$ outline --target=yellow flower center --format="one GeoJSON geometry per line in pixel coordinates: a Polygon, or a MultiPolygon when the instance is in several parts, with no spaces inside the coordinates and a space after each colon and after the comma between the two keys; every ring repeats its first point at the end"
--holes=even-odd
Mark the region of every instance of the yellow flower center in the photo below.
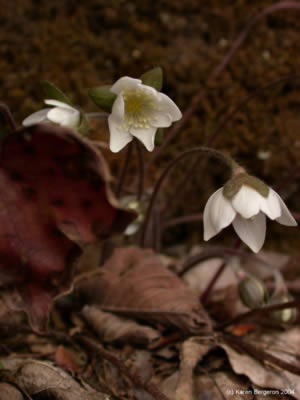
{"type": "Polygon", "coordinates": [[[139,128],[149,128],[150,121],[155,118],[154,115],[155,111],[159,111],[159,109],[156,105],[154,96],[150,93],[145,90],[139,89],[140,90],[133,89],[135,90],[126,90],[123,92],[123,96],[125,107],[125,116],[124,121],[123,128],[128,131],[130,127],[139,128]]]}

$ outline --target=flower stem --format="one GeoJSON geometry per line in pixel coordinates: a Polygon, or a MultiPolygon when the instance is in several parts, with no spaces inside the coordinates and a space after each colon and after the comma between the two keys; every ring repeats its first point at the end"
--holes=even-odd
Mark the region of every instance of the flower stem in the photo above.
{"type": "MultiPolygon", "coordinates": [[[[266,85],[259,87],[246,97],[239,103],[228,113],[223,117],[218,125],[211,135],[208,138],[205,144],[207,146],[213,146],[217,138],[227,124],[229,122],[238,114],[240,110],[244,108],[250,101],[259,96],[267,90],[271,89],[276,86],[283,83],[291,81],[300,80],[300,75],[296,75],[292,76],[289,76],[270,82],[266,85]]],[[[199,169],[199,165],[202,161],[202,157],[197,157],[191,164],[184,176],[180,181],[170,196],[170,198],[175,198],[175,200],[170,208],[170,202],[167,198],[165,210],[164,208],[162,212],[164,216],[166,214],[170,215],[173,210],[177,208],[186,192],[191,181],[192,180],[186,179],[199,169]]]]}
{"type": "Polygon", "coordinates": [[[107,118],[107,117],[109,114],[105,112],[90,112],[85,114],[86,118],[90,121],[92,120],[96,120],[100,119],[107,118]]]}
{"type": "Polygon", "coordinates": [[[138,202],[141,198],[143,194],[144,186],[144,166],[143,153],[140,142],[137,140],[133,141],[135,142],[137,152],[139,168],[138,167],[139,176],[138,185],[137,198],[138,202]]]}
{"type": "MultiPolygon", "coordinates": [[[[223,261],[209,283],[204,291],[201,296],[201,301],[204,305],[206,303],[208,298],[214,287],[217,281],[225,270],[228,264],[228,262],[227,261],[223,261]]],[[[242,243],[240,239],[238,239],[235,244],[233,248],[238,249],[241,245],[242,243]]]]}
{"type": "Polygon", "coordinates": [[[152,216],[153,209],[160,189],[165,179],[170,172],[181,160],[191,155],[201,153],[210,156],[214,157],[220,160],[228,166],[232,172],[239,167],[237,163],[230,157],[219,151],[206,147],[199,147],[186,151],[182,153],[171,162],[167,166],[156,183],[152,194],[146,214],[140,238],[140,247],[147,247],[148,245],[147,241],[148,231],[150,224],[150,220],[152,216]]]}
{"type": "Polygon", "coordinates": [[[10,111],[9,107],[5,104],[4,103],[0,103],[0,112],[4,117],[6,121],[12,130],[12,131],[16,131],[17,128],[17,124],[16,124],[12,114],[10,111]]]}
{"type": "Polygon", "coordinates": [[[292,308],[296,307],[299,308],[300,304],[300,300],[298,299],[299,300],[294,300],[277,304],[266,305],[260,308],[257,308],[238,315],[234,317],[230,320],[222,324],[217,327],[218,330],[223,330],[228,327],[228,326],[237,324],[246,319],[248,319],[258,315],[265,315],[266,313],[270,313],[276,311],[283,310],[288,308],[292,308]]]}
{"type": "Polygon", "coordinates": [[[128,169],[128,168],[132,153],[132,146],[133,148],[132,142],[128,144],[127,151],[123,165],[118,182],[118,183],[116,191],[116,197],[119,198],[121,194],[124,183],[128,169]]]}

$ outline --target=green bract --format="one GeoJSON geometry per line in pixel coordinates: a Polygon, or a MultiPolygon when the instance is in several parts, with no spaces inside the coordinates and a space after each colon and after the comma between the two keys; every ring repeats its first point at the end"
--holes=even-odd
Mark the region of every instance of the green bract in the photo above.
{"type": "Polygon", "coordinates": [[[117,97],[117,95],[111,92],[109,86],[100,86],[102,87],[98,87],[89,89],[88,94],[92,101],[99,107],[105,111],[111,113],[113,104],[115,101],[117,97]]]}
{"type": "Polygon", "coordinates": [[[162,89],[163,81],[163,73],[162,68],[158,67],[155,68],[150,70],[142,75],[140,78],[141,79],[143,84],[146,85],[150,86],[159,91],[162,89]]]}
{"type": "Polygon", "coordinates": [[[89,129],[89,124],[87,118],[83,112],[81,112],[81,116],[80,123],[79,127],[76,129],[78,133],[85,136],[88,135],[89,129]]]}
{"type": "Polygon", "coordinates": [[[72,104],[69,98],[58,88],[52,83],[48,81],[43,81],[42,84],[42,86],[46,96],[46,98],[60,101],[67,104],[72,106],[72,104]]]}

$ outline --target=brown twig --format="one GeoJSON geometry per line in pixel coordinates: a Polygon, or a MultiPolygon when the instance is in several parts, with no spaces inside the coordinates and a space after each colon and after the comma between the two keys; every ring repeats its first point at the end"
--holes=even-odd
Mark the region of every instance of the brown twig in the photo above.
{"type": "Polygon", "coordinates": [[[114,355],[106,350],[100,345],[95,341],[87,337],[79,336],[77,340],[91,351],[91,352],[96,353],[102,358],[110,362],[119,369],[121,373],[128,378],[138,387],[141,388],[147,392],[152,395],[155,400],[169,400],[169,398],[159,391],[156,386],[151,383],[143,382],[141,378],[138,373],[131,370],[121,361],[114,355]]]}
{"type": "MultiPolygon", "coordinates": [[[[231,60],[248,36],[254,26],[266,16],[283,9],[300,9],[300,4],[296,1],[283,1],[265,8],[258,14],[252,18],[234,42],[230,50],[229,51],[211,73],[208,79],[208,83],[213,82],[225,69],[231,60]]],[[[176,136],[180,130],[190,118],[196,110],[199,104],[206,95],[208,91],[204,88],[194,97],[189,108],[184,112],[181,120],[176,123],[165,138],[161,146],[154,151],[153,155],[146,166],[145,171],[148,171],[158,157],[164,150],[167,146],[176,136]]]]}

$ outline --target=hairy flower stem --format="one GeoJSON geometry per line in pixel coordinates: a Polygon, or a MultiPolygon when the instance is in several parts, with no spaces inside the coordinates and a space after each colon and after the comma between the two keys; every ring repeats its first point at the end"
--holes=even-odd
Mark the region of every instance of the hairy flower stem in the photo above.
{"type": "MultiPolygon", "coordinates": [[[[223,261],[221,265],[219,267],[204,291],[201,296],[201,301],[204,305],[207,302],[208,298],[212,291],[217,281],[225,270],[228,264],[228,262],[227,261],[223,261]]],[[[240,239],[238,239],[235,244],[234,247],[234,249],[239,249],[242,243],[240,239]]]]}
{"type": "Polygon", "coordinates": [[[150,224],[154,207],[160,189],[165,179],[168,175],[180,161],[189,156],[200,153],[205,155],[214,157],[222,161],[226,165],[230,168],[231,172],[238,168],[240,168],[236,162],[232,158],[217,150],[212,149],[207,147],[198,147],[193,149],[185,151],[172,161],[168,165],[162,173],[160,177],[156,183],[152,194],[146,214],[140,237],[140,246],[144,248],[148,247],[152,247],[153,239],[149,241],[151,241],[151,245],[149,246],[148,239],[147,241],[150,224]]]}
{"type": "Polygon", "coordinates": [[[248,319],[252,318],[256,316],[267,315],[265,314],[271,313],[275,311],[280,311],[285,309],[294,308],[299,308],[300,306],[300,301],[299,299],[297,300],[287,301],[280,303],[276,304],[266,305],[262,307],[253,309],[249,311],[239,314],[228,321],[217,326],[217,330],[223,330],[232,325],[234,325],[238,324],[246,319],[248,319]]]}
{"type": "Polygon", "coordinates": [[[6,104],[2,103],[0,103],[0,112],[3,116],[8,124],[12,130],[12,131],[16,131],[17,127],[17,126],[13,117],[12,113],[11,113],[9,108],[6,104]]]}
{"type": "MultiPolygon", "coordinates": [[[[266,85],[259,87],[252,93],[246,97],[238,104],[228,113],[224,116],[216,128],[206,141],[205,146],[213,146],[215,143],[219,135],[223,130],[224,128],[239,112],[242,109],[252,100],[258,97],[266,91],[286,82],[300,80],[300,75],[295,75],[286,77],[270,82],[266,85]]],[[[200,169],[204,168],[204,166],[199,164],[203,162],[202,157],[197,157],[191,164],[187,171],[179,182],[175,189],[170,196],[170,198],[175,199],[170,208],[170,203],[169,199],[167,199],[165,208],[161,211],[163,215],[170,215],[172,211],[176,209],[185,195],[187,191],[191,185],[191,180],[186,178],[191,176],[196,171],[200,169]]]]}
{"type": "MultiPolygon", "coordinates": [[[[210,75],[207,81],[207,85],[215,80],[225,69],[248,36],[251,31],[255,26],[259,22],[266,16],[278,11],[286,9],[291,9],[300,10],[300,3],[296,1],[283,1],[265,8],[258,14],[252,18],[234,42],[231,48],[222,60],[221,63],[217,65],[210,75]]],[[[181,120],[175,124],[173,128],[171,129],[160,147],[156,150],[146,166],[145,171],[147,172],[152,165],[153,165],[157,158],[165,149],[168,145],[176,136],[196,110],[199,104],[209,91],[205,87],[194,97],[189,108],[184,112],[181,120]]]]}
{"type": "Polygon", "coordinates": [[[142,194],[143,196],[144,184],[144,168],[143,151],[140,143],[138,140],[134,140],[136,147],[138,159],[139,168],[138,166],[139,179],[138,182],[137,199],[138,201],[141,200],[142,194]]]}
{"type": "Polygon", "coordinates": [[[133,143],[131,142],[128,146],[125,158],[121,171],[119,178],[117,187],[116,192],[116,197],[119,198],[121,194],[125,180],[128,169],[128,168],[132,153],[133,143]]]}

